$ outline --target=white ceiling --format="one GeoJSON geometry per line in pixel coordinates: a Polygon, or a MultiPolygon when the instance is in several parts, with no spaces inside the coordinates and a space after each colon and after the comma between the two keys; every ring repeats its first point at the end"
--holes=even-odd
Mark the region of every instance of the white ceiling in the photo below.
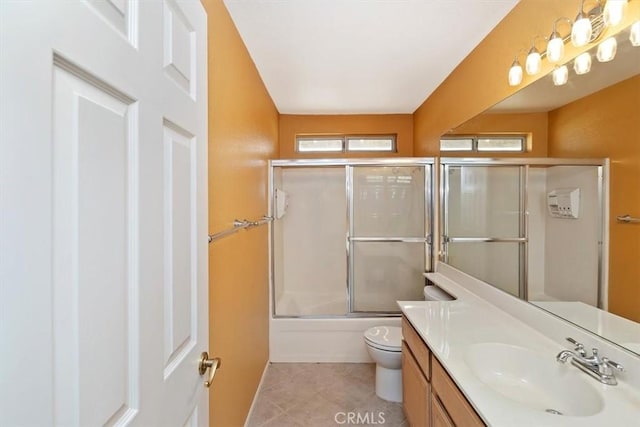
{"type": "Polygon", "coordinates": [[[288,114],[413,113],[452,71],[516,4],[519,0],[224,0],[227,8],[279,112],[288,114]]]}

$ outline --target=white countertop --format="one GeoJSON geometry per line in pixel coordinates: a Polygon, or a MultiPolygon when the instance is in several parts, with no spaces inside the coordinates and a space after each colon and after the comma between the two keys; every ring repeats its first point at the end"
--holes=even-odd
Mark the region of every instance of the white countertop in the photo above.
{"type": "MultiPolygon", "coordinates": [[[[583,372],[585,387],[592,387],[603,399],[604,407],[599,413],[586,417],[560,416],[533,409],[505,397],[488,386],[474,373],[465,359],[474,344],[485,343],[502,343],[526,348],[555,363],[555,357],[561,350],[571,349],[570,344],[564,345],[553,340],[524,322],[493,305],[441,274],[433,273],[427,277],[458,299],[451,301],[398,301],[400,308],[410,322],[415,328],[485,422],[492,426],[567,426],[638,425],[640,418],[640,390],[620,378],[617,386],[603,385],[583,372]]],[[[581,371],[568,362],[562,369],[581,371]]],[[[637,363],[625,369],[640,369],[640,358],[637,363]]],[[[608,356],[607,348],[600,347],[602,356],[608,356]]]]}

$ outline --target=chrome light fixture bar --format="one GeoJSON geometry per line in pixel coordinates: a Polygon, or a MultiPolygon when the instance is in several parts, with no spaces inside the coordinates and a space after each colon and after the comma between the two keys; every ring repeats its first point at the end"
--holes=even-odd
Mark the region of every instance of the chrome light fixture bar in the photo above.
{"type": "MultiPolygon", "coordinates": [[[[528,75],[534,75],[541,71],[541,61],[546,57],[552,64],[560,64],[564,55],[564,45],[570,40],[574,46],[581,47],[598,40],[608,26],[615,26],[622,22],[626,3],[630,0],[580,0],[580,7],[574,22],[564,16],[554,21],[552,31],[549,37],[537,36],[533,38],[531,47],[527,52],[525,64],[525,70],[528,75]],[[563,22],[569,25],[572,30],[564,36],[558,31],[558,25],[563,22]],[[534,42],[539,38],[547,40],[546,49],[541,53],[534,42]],[[585,5],[590,7],[585,11],[585,5]]],[[[615,37],[609,37],[599,45],[596,57],[599,62],[607,62],[614,59],[617,48],[617,42],[615,37]]],[[[508,80],[509,86],[517,86],[521,84],[523,79],[523,67],[519,61],[520,51],[518,51],[509,70],[508,80]]],[[[590,72],[592,60],[591,56],[586,52],[575,58],[573,67],[576,74],[584,74],[590,72]]],[[[568,69],[566,65],[557,65],[552,73],[554,85],[559,86],[568,82],[568,69]]],[[[640,21],[636,21],[631,27],[629,38],[633,46],[640,46],[640,21]]]]}

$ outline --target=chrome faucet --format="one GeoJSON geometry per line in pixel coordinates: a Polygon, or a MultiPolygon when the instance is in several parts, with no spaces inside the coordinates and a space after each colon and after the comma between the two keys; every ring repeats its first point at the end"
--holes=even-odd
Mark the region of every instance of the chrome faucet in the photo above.
{"type": "Polygon", "coordinates": [[[558,354],[556,358],[558,362],[565,363],[571,358],[572,364],[604,384],[611,385],[616,385],[617,381],[614,374],[614,368],[620,372],[624,371],[623,366],[604,357],[600,358],[598,352],[598,348],[593,348],[591,356],[588,357],[583,345],[572,338],[567,338],[567,341],[571,342],[575,347],[574,351],[567,350],[563,350],[558,354]]]}

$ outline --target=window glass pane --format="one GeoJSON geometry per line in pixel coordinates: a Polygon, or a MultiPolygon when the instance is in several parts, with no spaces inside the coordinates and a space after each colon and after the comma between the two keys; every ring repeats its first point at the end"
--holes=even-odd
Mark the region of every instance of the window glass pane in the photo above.
{"type": "Polygon", "coordinates": [[[390,136],[388,137],[365,138],[361,137],[351,137],[347,138],[347,151],[385,151],[390,152],[395,151],[395,137],[390,136]]]}
{"type": "Polygon", "coordinates": [[[298,152],[339,152],[343,151],[343,138],[311,138],[297,137],[297,148],[298,152]]]}
{"type": "Polygon", "coordinates": [[[524,151],[524,137],[489,137],[487,138],[478,138],[478,142],[477,147],[478,151],[524,151]]]}
{"type": "Polygon", "coordinates": [[[472,151],[473,147],[473,138],[457,138],[455,139],[440,139],[440,151],[472,151]]]}

